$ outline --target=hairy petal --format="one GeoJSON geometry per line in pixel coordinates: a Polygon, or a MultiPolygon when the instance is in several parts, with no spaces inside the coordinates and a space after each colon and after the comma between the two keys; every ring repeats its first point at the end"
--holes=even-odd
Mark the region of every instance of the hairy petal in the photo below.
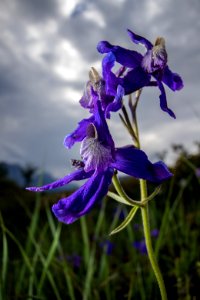
{"type": "Polygon", "coordinates": [[[112,163],[111,166],[118,170],[136,178],[145,179],[154,182],[159,183],[171,177],[172,175],[167,168],[163,162],[159,162],[155,164],[151,163],[148,159],[147,155],[143,151],[136,148],[132,146],[125,146],[127,147],[117,148],[116,151],[115,156],[116,160],[115,163],[112,163]]]}
{"type": "Polygon", "coordinates": [[[78,123],[78,127],[70,134],[65,137],[64,142],[64,146],[67,148],[71,148],[76,142],[80,142],[81,141],[85,138],[86,134],[86,132],[87,128],[90,123],[94,122],[94,118],[93,114],[90,118],[86,119],[84,119],[78,123]]]}
{"type": "Polygon", "coordinates": [[[150,41],[143,37],[136,34],[130,30],[128,28],[127,32],[128,30],[128,34],[132,41],[136,44],[141,44],[145,46],[147,50],[151,50],[153,47],[152,43],[150,41]]]}
{"type": "Polygon", "coordinates": [[[113,169],[109,169],[103,173],[97,173],[93,174],[91,178],[81,187],[78,190],[68,197],[60,200],[58,203],[53,205],[52,210],[59,221],[68,224],[72,223],[82,216],[88,213],[96,202],[100,201],[107,194],[109,185],[110,185],[112,179],[113,173],[113,169]]]}
{"type": "Polygon", "coordinates": [[[87,135],[84,139],[81,144],[80,153],[83,159],[85,165],[84,168],[85,171],[88,172],[92,170],[97,170],[100,172],[105,170],[109,168],[110,162],[114,161],[113,160],[112,158],[111,147],[104,145],[100,142],[98,138],[98,134],[94,125],[95,124],[90,124],[88,127],[87,131],[87,135]]]}
{"type": "Polygon", "coordinates": [[[170,89],[174,91],[182,89],[184,85],[181,77],[177,73],[173,73],[169,68],[167,65],[164,70],[164,71],[163,75],[162,80],[170,89]]]}
{"type": "Polygon", "coordinates": [[[160,106],[162,110],[168,113],[171,117],[176,118],[175,114],[174,113],[171,109],[168,108],[167,104],[167,100],[165,90],[163,84],[159,81],[157,81],[158,85],[159,88],[161,93],[159,97],[160,99],[160,106]]]}
{"type": "Polygon", "coordinates": [[[82,168],[75,171],[74,172],[67,175],[66,176],[51,183],[40,187],[29,187],[25,189],[36,192],[40,192],[48,190],[52,190],[53,189],[58,188],[67,184],[73,181],[77,181],[88,178],[91,176],[91,171],[90,173],[86,173],[83,168],[82,168]]]}

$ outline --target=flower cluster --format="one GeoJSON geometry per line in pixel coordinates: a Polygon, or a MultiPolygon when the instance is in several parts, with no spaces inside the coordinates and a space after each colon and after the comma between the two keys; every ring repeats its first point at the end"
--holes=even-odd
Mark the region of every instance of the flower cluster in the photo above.
{"type": "Polygon", "coordinates": [[[106,54],[102,61],[102,77],[93,67],[89,73],[89,79],[86,84],[80,103],[83,108],[88,109],[90,114],[89,118],[81,120],[75,130],[64,138],[64,146],[69,149],[76,143],[80,141],[80,153],[81,159],[72,160],[72,165],[76,168],[73,172],[58,180],[50,184],[39,187],[29,187],[28,190],[38,192],[49,190],[65,185],[73,181],[77,181],[87,179],[85,183],[71,195],[58,201],[52,208],[53,211],[58,220],[67,224],[73,222],[90,211],[94,204],[102,200],[107,193],[116,169],[124,173],[139,179],[144,179],[158,184],[172,176],[165,164],[161,161],[154,163],[151,162],[143,151],[132,145],[128,145],[120,148],[115,147],[114,141],[110,133],[106,119],[111,117],[111,112],[119,111],[123,105],[123,97],[132,93],[137,90],[147,86],[156,86],[161,90],[160,103],[162,110],[166,111],[174,118],[174,113],[168,108],[166,98],[163,82],[174,91],[182,88],[183,84],[179,75],[172,73],[167,65],[167,55],[163,38],[158,38],[154,45],[144,38],[134,34],[129,30],[128,32],[133,42],[143,44],[147,50],[146,54],[142,55],[135,51],[125,49],[119,46],[114,46],[109,43],[104,41],[99,43],[97,47],[98,51],[106,54]],[[116,62],[121,65],[118,71],[114,73],[112,70],[116,62]]]}
{"type": "Polygon", "coordinates": [[[168,108],[167,104],[166,95],[163,83],[167,85],[173,92],[183,88],[183,83],[181,78],[178,74],[171,71],[167,64],[167,55],[164,38],[158,37],[153,45],[152,43],[145,38],[137,35],[128,29],[128,33],[132,41],[136,44],[142,44],[146,49],[146,53],[143,55],[135,51],[126,49],[119,46],[113,45],[106,41],[101,41],[97,46],[97,50],[101,53],[107,53],[103,61],[103,73],[106,80],[106,91],[114,95],[116,94],[116,90],[119,85],[123,87],[124,91],[124,94],[130,94],[137,90],[146,86],[157,86],[161,92],[160,97],[160,106],[162,110],[167,112],[171,116],[175,118],[175,115],[172,110],[168,108]],[[123,66],[123,74],[126,70],[126,74],[122,76],[117,76],[111,71],[116,61],[123,66]]]}

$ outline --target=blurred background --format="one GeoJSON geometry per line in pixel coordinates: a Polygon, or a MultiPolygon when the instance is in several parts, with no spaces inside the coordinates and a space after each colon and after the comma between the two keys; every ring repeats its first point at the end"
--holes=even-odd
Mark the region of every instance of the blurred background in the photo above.
{"type": "MultiPolygon", "coordinates": [[[[24,190],[27,185],[49,182],[71,171],[70,158],[79,159],[79,144],[71,150],[64,149],[63,138],[72,131],[80,120],[88,116],[88,112],[80,107],[79,102],[92,65],[101,73],[101,56],[95,48],[99,40],[107,40],[114,44],[144,52],[142,46],[132,44],[126,32],[127,28],[153,41],[159,36],[165,37],[170,70],[182,75],[185,87],[180,91],[175,93],[166,88],[169,107],[175,112],[177,119],[172,119],[159,108],[159,91],[155,88],[147,88],[143,91],[138,109],[138,118],[142,147],[153,162],[162,158],[170,167],[175,176],[170,181],[164,184],[160,193],[150,205],[150,215],[153,243],[169,293],[169,299],[188,300],[197,300],[200,275],[200,255],[199,251],[200,233],[200,203],[199,199],[200,165],[200,103],[199,99],[200,59],[200,4],[199,0],[109,0],[0,0],[0,206],[0,222],[1,226],[0,243],[0,300],[21,299],[143,299],[160,299],[158,288],[151,271],[146,251],[139,213],[127,229],[115,236],[109,236],[110,231],[120,224],[129,211],[108,197],[87,216],[69,226],[60,225],[51,213],[50,207],[54,202],[70,193],[77,187],[73,184],[55,193],[43,193],[39,196],[24,190]]],[[[120,124],[117,114],[108,121],[117,147],[133,142],[120,124]]],[[[132,179],[123,178],[122,183],[128,195],[139,200],[138,183],[132,179]]],[[[149,194],[156,187],[149,184],[149,194]]]]}

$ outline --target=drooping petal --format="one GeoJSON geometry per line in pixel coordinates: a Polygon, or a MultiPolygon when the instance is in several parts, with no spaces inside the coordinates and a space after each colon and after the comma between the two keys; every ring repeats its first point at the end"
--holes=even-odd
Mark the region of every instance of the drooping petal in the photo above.
{"type": "Polygon", "coordinates": [[[111,135],[106,121],[104,111],[103,113],[100,101],[97,101],[94,110],[94,115],[95,119],[94,123],[97,130],[98,135],[98,139],[101,144],[107,147],[110,147],[112,152],[114,151],[114,143],[111,135]]]}
{"type": "Polygon", "coordinates": [[[79,169],[74,171],[74,172],[67,175],[66,176],[51,183],[40,187],[29,187],[25,189],[36,192],[40,192],[50,190],[61,187],[73,181],[77,181],[85,179],[90,177],[91,175],[91,171],[90,173],[86,173],[83,168],[79,169]]]}
{"type": "Polygon", "coordinates": [[[117,62],[122,65],[129,68],[134,68],[141,64],[142,58],[143,58],[141,54],[135,51],[131,50],[118,46],[113,45],[106,41],[100,41],[97,46],[97,50],[101,53],[107,53],[111,52],[115,55],[116,59],[117,62]]]}
{"type": "Polygon", "coordinates": [[[120,84],[117,88],[117,92],[115,97],[114,100],[110,103],[108,105],[105,112],[106,116],[106,117],[110,115],[109,113],[111,112],[115,112],[119,110],[120,108],[121,110],[122,104],[122,100],[125,93],[124,89],[120,84]]]}
{"type": "Polygon", "coordinates": [[[153,170],[155,174],[155,178],[158,178],[161,183],[162,181],[167,179],[173,176],[172,172],[171,174],[167,167],[163,161],[159,161],[153,164],[153,170]]]}
{"type": "Polygon", "coordinates": [[[81,187],[78,190],[68,197],[60,200],[58,203],[53,205],[52,210],[59,221],[68,224],[72,223],[82,216],[88,213],[96,202],[100,201],[107,194],[109,185],[110,185],[113,174],[113,170],[109,168],[106,172],[102,173],[97,173],[93,174],[91,178],[81,187]]]}
{"type": "Polygon", "coordinates": [[[167,100],[165,90],[163,85],[161,81],[157,81],[158,85],[159,88],[161,93],[159,97],[160,99],[160,106],[162,110],[168,113],[171,117],[176,118],[175,114],[174,113],[171,109],[168,108],[167,104],[167,100]]]}
{"type": "Polygon", "coordinates": [[[141,44],[145,46],[147,50],[151,50],[153,46],[151,42],[145,38],[136,34],[135,33],[128,29],[127,32],[128,30],[128,34],[132,41],[137,44],[141,44]]]}
{"type": "Polygon", "coordinates": [[[112,67],[113,68],[116,61],[116,59],[115,55],[111,52],[110,52],[103,58],[102,63],[102,69],[103,77],[105,81],[106,87],[106,92],[108,95],[115,96],[116,94],[117,86],[121,84],[122,79],[118,78],[112,71],[112,67]]]}
{"type": "Polygon", "coordinates": [[[169,68],[167,65],[164,70],[164,71],[163,75],[162,80],[170,89],[174,91],[182,89],[184,85],[182,79],[177,73],[173,73],[169,68]]]}
{"type": "Polygon", "coordinates": [[[93,114],[90,118],[86,119],[84,119],[78,123],[78,127],[70,134],[65,137],[64,141],[64,145],[65,147],[70,149],[74,144],[74,143],[82,141],[85,137],[86,135],[86,131],[87,127],[90,123],[94,122],[94,118],[93,114]]]}
{"type": "Polygon", "coordinates": [[[150,162],[147,156],[143,151],[136,148],[132,146],[125,146],[127,147],[117,148],[116,150],[115,157],[116,161],[115,162],[111,164],[111,166],[120,171],[136,178],[144,179],[157,183],[159,183],[171,177],[172,175],[169,171],[166,166],[163,162],[158,162],[154,164],[150,162]]]}

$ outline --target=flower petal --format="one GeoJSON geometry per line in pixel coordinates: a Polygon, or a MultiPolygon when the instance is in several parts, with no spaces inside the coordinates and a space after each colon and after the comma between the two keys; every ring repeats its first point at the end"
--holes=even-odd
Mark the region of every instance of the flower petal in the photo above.
{"type": "Polygon", "coordinates": [[[72,223],[82,216],[89,212],[95,203],[99,201],[107,194],[109,185],[110,185],[113,174],[113,170],[109,168],[106,172],[102,173],[97,173],[93,174],[91,178],[81,187],[75,192],[67,198],[60,199],[58,203],[53,205],[52,210],[59,221],[68,224],[72,223]]]}
{"type": "Polygon", "coordinates": [[[88,126],[87,131],[87,135],[84,139],[81,144],[80,153],[85,165],[83,169],[87,172],[94,170],[98,170],[100,172],[107,170],[110,164],[113,160],[112,156],[111,149],[108,145],[103,145],[101,141],[99,141],[98,137],[98,133],[95,126],[92,123],[88,126]]]}
{"type": "Polygon", "coordinates": [[[106,117],[110,115],[109,113],[111,112],[115,112],[119,110],[120,108],[121,110],[122,105],[122,101],[124,94],[124,89],[120,84],[117,88],[117,92],[115,97],[113,101],[110,103],[108,105],[105,112],[106,116],[106,117]]]}
{"type": "Polygon", "coordinates": [[[139,66],[139,67],[136,68],[130,71],[123,77],[123,81],[121,84],[123,87],[125,91],[125,94],[129,94],[139,89],[149,85],[151,77],[143,68],[139,66]]]}
{"type": "Polygon", "coordinates": [[[90,173],[86,173],[83,168],[82,168],[75,171],[74,172],[67,175],[66,176],[51,183],[40,187],[29,187],[25,189],[36,192],[40,192],[48,190],[51,190],[65,185],[71,182],[72,181],[77,181],[88,178],[91,176],[91,171],[90,173]]]}
{"type": "Polygon", "coordinates": [[[115,55],[111,52],[110,52],[103,58],[102,63],[102,69],[103,77],[105,81],[106,85],[106,94],[114,96],[116,95],[117,86],[121,83],[122,79],[116,77],[116,75],[112,72],[112,68],[113,68],[116,61],[116,59],[115,55]]]}
{"type": "Polygon", "coordinates": [[[112,152],[114,151],[114,143],[111,135],[106,121],[105,116],[102,110],[100,101],[97,101],[95,105],[94,111],[94,115],[95,119],[94,124],[97,130],[98,135],[98,139],[99,141],[103,146],[110,147],[112,152]]]}
{"type": "Polygon", "coordinates": [[[86,130],[89,124],[93,122],[94,122],[94,118],[93,114],[90,118],[86,119],[84,119],[78,123],[78,127],[70,134],[65,137],[64,142],[64,146],[67,148],[71,148],[74,144],[74,143],[82,141],[85,138],[86,134],[86,130]]]}
{"type": "Polygon", "coordinates": [[[166,95],[164,87],[162,83],[160,82],[162,81],[157,81],[159,89],[160,89],[161,93],[159,97],[160,99],[160,106],[162,110],[168,113],[171,117],[176,118],[176,117],[173,111],[172,110],[168,108],[167,103],[166,95]]]}
{"type": "Polygon", "coordinates": [[[171,177],[172,175],[169,171],[166,166],[163,162],[158,162],[154,164],[149,161],[147,156],[143,151],[133,147],[134,146],[127,146],[125,147],[116,149],[115,157],[116,159],[115,163],[112,163],[111,166],[118,170],[136,178],[139,178],[148,180],[154,182],[159,183],[171,177]]]}
{"type": "Polygon", "coordinates": [[[147,50],[151,50],[153,46],[151,42],[145,38],[141,36],[137,35],[133,32],[131,30],[127,29],[129,37],[130,37],[133,42],[137,44],[141,44],[145,46],[147,50]]]}
{"type": "Polygon", "coordinates": [[[93,106],[92,92],[91,89],[92,91],[92,86],[91,81],[88,81],[85,86],[84,90],[83,95],[79,101],[79,103],[80,103],[82,107],[86,108],[90,108],[90,110],[93,106]]]}
{"type": "Polygon", "coordinates": [[[126,49],[122,47],[113,45],[106,41],[100,41],[97,46],[97,50],[101,53],[107,53],[112,52],[115,56],[118,63],[126,67],[133,68],[137,66],[141,63],[143,56],[139,53],[135,51],[126,49]]]}
{"type": "Polygon", "coordinates": [[[184,85],[182,79],[177,73],[173,73],[169,68],[167,65],[164,70],[164,71],[163,75],[162,80],[170,89],[174,91],[182,89],[184,85]]]}

